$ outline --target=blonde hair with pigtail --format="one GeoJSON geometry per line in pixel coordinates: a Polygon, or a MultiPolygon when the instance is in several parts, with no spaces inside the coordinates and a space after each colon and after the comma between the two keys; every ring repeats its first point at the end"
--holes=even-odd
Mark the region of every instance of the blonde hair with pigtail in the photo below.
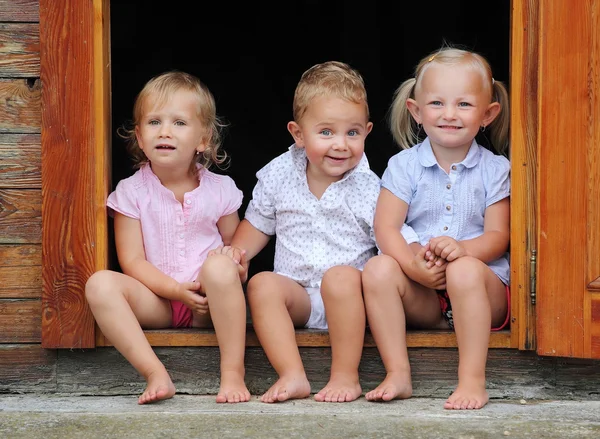
{"type": "Polygon", "coordinates": [[[446,46],[422,59],[416,67],[414,77],[403,82],[394,93],[394,98],[389,111],[389,124],[392,135],[396,143],[403,149],[407,149],[421,141],[421,130],[409,111],[406,103],[409,98],[415,99],[415,93],[420,85],[424,73],[433,62],[443,65],[453,65],[462,64],[481,73],[484,84],[490,91],[490,102],[499,102],[501,111],[488,127],[481,127],[489,136],[490,142],[493,148],[497,153],[506,155],[508,151],[510,111],[509,110],[509,99],[507,89],[501,82],[494,80],[489,62],[482,56],[474,52],[446,46]]]}

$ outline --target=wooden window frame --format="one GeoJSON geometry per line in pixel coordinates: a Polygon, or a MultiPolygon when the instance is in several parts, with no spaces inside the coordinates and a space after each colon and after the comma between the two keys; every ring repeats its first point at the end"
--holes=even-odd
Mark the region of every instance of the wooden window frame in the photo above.
{"type": "MultiPolygon", "coordinates": [[[[111,186],[110,14],[108,0],[73,2],[66,0],[40,0],[40,32],[42,99],[42,346],[46,348],[90,348],[110,345],[97,328],[85,299],[84,289],[87,278],[96,271],[107,268],[109,250],[106,199],[111,186]]],[[[511,218],[511,330],[492,333],[490,347],[528,349],[535,348],[535,316],[530,297],[531,250],[535,248],[535,170],[537,135],[538,0],[513,0],[511,27],[511,151],[512,173],[511,218]]],[[[212,331],[196,330],[146,331],[152,346],[217,346],[216,337],[212,331]]],[[[408,333],[408,347],[457,347],[453,332],[420,331],[408,333]]],[[[296,332],[300,346],[329,346],[329,338],[326,332],[305,330],[296,332]]],[[[247,346],[259,346],[255,335],[249,330],[247,346]]],[[[374,346],[371,336],[366,334],[365,346],[374,346]]]]}

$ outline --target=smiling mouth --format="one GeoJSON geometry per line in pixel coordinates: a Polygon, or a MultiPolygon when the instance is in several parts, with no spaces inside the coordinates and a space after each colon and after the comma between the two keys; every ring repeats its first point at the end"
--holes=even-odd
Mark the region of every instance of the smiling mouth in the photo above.
{"type": "Polygon", "coordinates": [[[438,127],[442,129],[454,130],[458,130],[462,128],[463,127],[454,126],[442,125],[438,127]]]}
{"type": "Polygon", "coordinates": [[[155,148],[159,150],[165,150],[167,151],[173,150],[177,149],[173,146],[167,145],[159,145],[155,147],[155,148]]]}

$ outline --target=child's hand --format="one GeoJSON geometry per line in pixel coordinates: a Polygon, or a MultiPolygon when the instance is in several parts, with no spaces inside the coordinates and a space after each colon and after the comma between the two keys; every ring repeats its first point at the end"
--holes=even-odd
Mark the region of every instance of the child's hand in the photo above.
{"type": "Polygon", "coordinates": [[[222,246],[209,251],[208,256],[210,256],[218,254],[222,254],[228,256],[238,265],[238,269],[241,282],[246,282],[248,275],[248,264],[245,257],[246,251],[232,246],[222,246]]]}
{"type": "Polygon", "coordinates": [[[178,299],[196,314],[207,314],[209,309],[207,297],[201,292],[200,282],[196,281],[194,282],[186,282],[180,283],[179,291],[180,299],[178,299]]]}
{"type": "Polygon", "coordinates": [[[446,280],[445,273],[447,265],[447,261],[440,259],[439,265],[435,264],[430,266],[431,262],[426,258],[426,254],[429,250],[429,245],[426,245],[416,254],[411,262],[409,276],[412,280],[426,287],[434,289],[445,289],[446,280]]]}
{"type": "Polygon", "coordinates": [[[432,238],[429,243],[430,256],[443,258],[446,261],[451,262],[461,257],[466,256],[466,251],[459,242],[452,238],[447,236],[439,236],[441,237],[432,238]]]}

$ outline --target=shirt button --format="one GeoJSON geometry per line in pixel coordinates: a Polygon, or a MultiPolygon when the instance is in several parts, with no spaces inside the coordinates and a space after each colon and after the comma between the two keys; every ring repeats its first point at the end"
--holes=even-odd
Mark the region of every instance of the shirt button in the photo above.
{"type": "Polygon", "coordinates": [[[191,204],[192,201],[189,199],[187,199],[186,202],[186,204],[189,204],[187,205],[191,204]]]}
{"type": "Polygon", "coordinates": [[[180,233],[179,236],[182,240],[184,238],[184,234],[182,233],[180,233]]]}
{"type": "Polygon", "coordinates": [[[447,205],[446,208],[447,211],[450,211],[451,210],[451,206],[449,205],[447,205]]]}
{"type": "Polygon", "coordinates": [[[451,184],[447,184],[446,187],[448,190],[451,189],[451,184]]]}
{"type": "Polygon", "coordinates": [[[183,255],[185,254],[183,250],[181,251],[179,251],[179,255],[181,256],[185,256],[183,255]]]}
{"type": "Polygon", "coordinates": [[[446,227],[445,225],[443,228],[444,231],[447,231],[448,229],[447,225],[446,227]]]}
{"type": "Polygon", "coordinates": [[[457,169],[456,165],[453,165],[452,168],[452,170],[456,170],[457,169]]]}

